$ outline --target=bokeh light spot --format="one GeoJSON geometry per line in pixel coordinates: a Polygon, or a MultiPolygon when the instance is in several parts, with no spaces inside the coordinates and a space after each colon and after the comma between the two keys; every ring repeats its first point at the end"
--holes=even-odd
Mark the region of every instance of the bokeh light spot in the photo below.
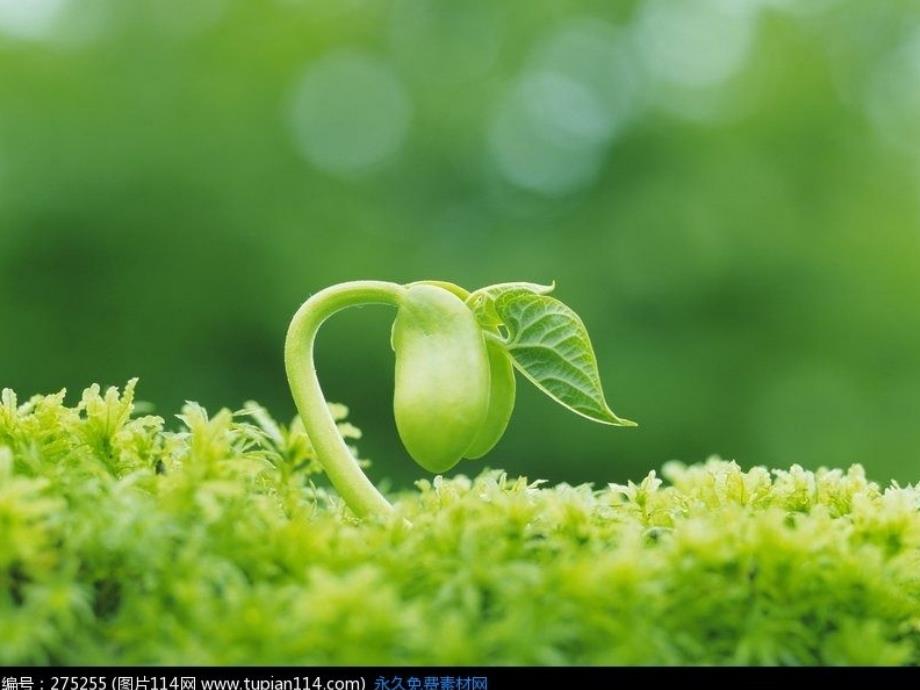
{"type": "Polygon", "coordinates": [[[347,51],[330,54],[311,64],[295,89],[290,111],[290,122],[298,150],[311,164],[324,171],[335,175],[350,176],[364,172],[387,159],[399,150],[406,138],[411,112],[409,97],[397,75],[385,62],[369,54],[347,51]]]}
{"type": "Polygon", "coordinates": [[[65,5],[68,0],[0,0],[0,32],[22,39],[41,39],[53,32],[56,23],[65,5]]]}
{"type": "Polygon", "coordinates": [[[596,177],[610,144],[635,108],[635,71],[622,32],[608,23],[588,17],[569,21],[537,47],[524,73],[509,89],[499,106],[490,130],[490,147],[499,170],[507,180],[522,188],[548,195],[569,193],[587,185],[596,177]]]}
{"type": "Polygon", "coordinates": [[[920,28],[917,28],[900,44],[882,59],[870,83],[866,101],[868,114],[877,134],[882,140],[896,148],[905,149],[915,155],[920,153],[920,28]]]}
{"type": "Polygon", "coordinates": [[[581,85],[590,92],[604,110],[605,136],[611,136],[637,109],[638,84],[636,60],[626,31],[607,22],[590,17],[575,18],[564,25],[537,50],[533,63],[536,69],[556,72],[581,85]]]}
{"type": "Polygon", "coordinates": [[[564,76],[550,72],[528,74],[514,85],[499,109],[490,131],[490,146],[500,172],[512,183],[523,188],[551,195],[573,191],[591,181],[600,167],[602,150],[597,144],[605,133],[604,112],[599,102],[589,90],[564,76]]]}
{"type": "Polygon", "coordinates": [[[743,67],[751,46],[756,14],[717,0],[646,0],[637,19],[635,38],[646,69],[655,78],[672,85],[691,88],[708,87],[719,84],[731,77],[743,67]]]}

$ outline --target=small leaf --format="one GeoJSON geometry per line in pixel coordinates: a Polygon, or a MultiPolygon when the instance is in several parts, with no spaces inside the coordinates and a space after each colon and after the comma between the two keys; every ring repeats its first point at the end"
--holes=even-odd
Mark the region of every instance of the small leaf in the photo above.
{"type": "Polygon", "coordinates": [[[597,422],[618,426],[636,426],[635,422],[621,418],[611,411],[604,397],[594,352],[585,326],[576,313],[555,298],[525,290],[511,290],[501,293],[490,306],[508,333],[504,345],[521,373],[550,397],[576,413],[597,422]]]}
{"type": "Polygon", "coordinates": [[[549,285],[545,285],[536,283],[518,281],[514,282],[500,283],[478,289],[470,294],[469,300],[482,295],[488,295],[494,299],[504,293],[514,291],[518,291],[522,290],[536,294],[550,294],[555,288],[555,281],[549,285]]]}
{"type": "Polygon", "coordinates": [[[549,285],[525,282],[507,282],[484,287],[475,291],[468,296],[466,301],[473,311],[483,328],[492,330],[501,324],[501,320],[496,313],[494,307],[495,300],[505,294],[523,292],[541,295],[548,294],[555,289],[555,282],[549,285]]]}

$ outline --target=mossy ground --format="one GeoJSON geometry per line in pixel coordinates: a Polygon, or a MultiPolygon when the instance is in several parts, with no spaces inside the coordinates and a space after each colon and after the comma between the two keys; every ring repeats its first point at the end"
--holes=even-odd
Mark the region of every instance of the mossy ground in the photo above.
{"type": "MultiPolygon", "coordinates": [[[[920,491],[875,485],[857,465],[847,470],[742,471],[736,464],[715,459],[699,466],[666,465],[663,482],[653,473],[636,486],[546,486],[487,470],[477,477],[418,482],[418,490],[395,496],[399,515],[386,521],[356,522],[331,493],[313,485],[318,469],[305,434],[276,425],[260,408],[209,416],[195,404],[184,408],[179,432],[165,431],[163,419],[133,415],[133,383],[122,393],[90,388],[75,407],[66,407],[63,394],[35,398],[22,405],[6,390],[0,408],[0,663],[345,664],[717,664],[916,663],[920,658],[920,491]]],[[[354,438],[358,430],[342,422],[343,433],[354,438]]]]}

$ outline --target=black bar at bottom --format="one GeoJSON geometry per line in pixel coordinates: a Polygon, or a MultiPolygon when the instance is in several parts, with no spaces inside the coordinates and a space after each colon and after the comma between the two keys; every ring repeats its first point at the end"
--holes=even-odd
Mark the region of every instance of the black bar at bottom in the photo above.
{"type": "Polygon", "coordinates": [[[883,675],[888,682],[896,676],[914,679],[920,678],[917,668],[852,668],[635,667],[231,667],[98,666],[91,667],[0,667],[0,690],[491,690],[551,688],[555,690],[577,690],[633,681],[657,681],[682,685],[690,681],[732,684],[743,682],[749,687],[772,687],[795,676],[812,682],[853,681],[859,676],[883,675]]]}

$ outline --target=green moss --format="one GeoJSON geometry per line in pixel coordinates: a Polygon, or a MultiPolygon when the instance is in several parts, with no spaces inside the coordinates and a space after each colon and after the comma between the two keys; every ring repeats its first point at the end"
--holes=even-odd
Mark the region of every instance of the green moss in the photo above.
{"type": "MultiPolygon", "coordinates": [[[[319,470],[304,432],[276,425],[260,407],[208,416],[198,405],[185,406],[179,432],[165,431],[162,418],[132,416],[134,382],[122,393],[90,388],[76,407],[65,406],[63,394],[34,398],[22,406],[5,390],[0,411],[0,663],[353,663],[433,664],[916,663],[920,658],[920,494],[915,488],[881,488],[866,479],[860,466],[839,470],[742,471],[736,464],[715,459],[698,466],[667,465],[663,472],[667,485],[653,473],[636,486],[544,486],[488,470],[478,477],[418,482],[418,490],[395,497],[398,515],[389,521],[356,522],[333,495],[312,483],[319,470]]],[[[358,430],[343,422],[342,433],[355,438],[358,430]]]]}

